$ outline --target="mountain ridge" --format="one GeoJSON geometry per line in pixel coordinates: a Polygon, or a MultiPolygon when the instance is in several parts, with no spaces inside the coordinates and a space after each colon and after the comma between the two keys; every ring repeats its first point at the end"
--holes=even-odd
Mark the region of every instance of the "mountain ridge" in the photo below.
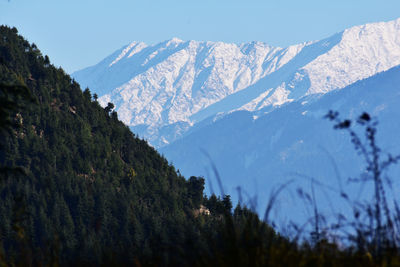
{"type": "Polygon", "coordinates": [[[270,46],[261,42],[255,42],[244,44],[236,44],[219,42],[185,41],[175,38],[153,45],[134,42],[120,49],[98,64],[80,71],[73,73],[74,78],[84,86],[88,86],[99,95],[99,101],[104,107],[109,102],[113,102],[121,120],[156,147],[161,147],[177,139],[196,123],[210,116],[214,116],[219,113],[227,113],[237,110],[259,110],[268,106],[272,109],[310,94],[323,94],[335,89],[340,89],[350,84],[400,64],[400,19],[387,22],[372,23],[350,28],[319,41],[307,42],[283,48],[270,46]]]}

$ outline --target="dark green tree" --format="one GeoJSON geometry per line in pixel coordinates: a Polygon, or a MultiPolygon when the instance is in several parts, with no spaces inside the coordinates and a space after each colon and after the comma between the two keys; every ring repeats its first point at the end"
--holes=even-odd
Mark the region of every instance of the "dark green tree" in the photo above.
{"type": "Polygon", "coordinates": [[[108,113],[110,113],[114,108],[114,104],[109,102],[105,108],[103,109],[108,113]]]}

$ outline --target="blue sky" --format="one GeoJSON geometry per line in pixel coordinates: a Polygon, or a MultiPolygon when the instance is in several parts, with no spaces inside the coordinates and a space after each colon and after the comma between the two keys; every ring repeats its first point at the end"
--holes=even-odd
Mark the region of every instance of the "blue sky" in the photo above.
{"type": "Polygon", "coordinates": [[[68,73],[96,63],[117,49],[134,40],[141,41],[151,44],[175,37],[185,40],[207,40],[239,43],[253,41],[263,41],[271,45],[283,47],[301,42],[322,39],[351,26],[378,21],[387,21],[400,17],[400,0],[248,0],[244,1],[234,0],[149,0],[145,1],[97,0],[0,0],[0,23],[17,27],[20,33],[31,42],[35,42],[44,54],[48,54],[55,65],[62,66],[68,73]]]}

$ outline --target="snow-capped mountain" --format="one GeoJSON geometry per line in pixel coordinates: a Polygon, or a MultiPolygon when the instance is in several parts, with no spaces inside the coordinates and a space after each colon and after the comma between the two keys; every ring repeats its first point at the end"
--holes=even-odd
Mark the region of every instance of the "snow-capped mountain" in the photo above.
{"type": "Polygon", "coordinates": [[[114,103],[120,119],[157,147],[170,143],[189,131],[192,127],[207,118],[240,110],[255,111],[260,110],[269,111],[283,104],[297,100],[305,96],[324,93],[341,88],[400,64],[400,19],[388,22],[374,23],[350,28],[323,40],[295,45],[286,48],[272,47],[264,43],[256,42],[245,44],[231,44],[216,42],[183,41],[175,38],[155,45],[149,45],[139,42],[134,42],[115,52],[96,65],[73,73],[73,77],[83,86],[87,86],[100,97],[99,102],[105,106],[109,101],[114,103]]]}

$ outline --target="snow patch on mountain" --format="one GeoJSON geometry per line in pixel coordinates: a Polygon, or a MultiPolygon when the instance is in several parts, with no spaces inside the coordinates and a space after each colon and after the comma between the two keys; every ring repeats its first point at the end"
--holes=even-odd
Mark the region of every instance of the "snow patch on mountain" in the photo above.
{"type": "Polygon", "coordinates": [[[325,54],[322,55],[312,62],[308,64],[303,68],[309,77],[311,84],[307,94],[321,93],[325,93],[334,89],[342,88],[357,81],[371,76],[375,74],[389,69],[400,64],[400,18],[394,21],[368,24],[347,29],[343,33],[341,42],[325,54]]]}
{"type": "MultiPolygon", "coordinates": [[[[293,46],[286,49],[271,47],[263,43],[257,42],[239,45],[219,42],[202,42],[192,41],[186,42],[175,38],[168,41],[160,48],[150,50],[142,59],[141,67],[147,65],[169,47],[174,46],[177,50],[165,56],[162,61],[156,63],[112,91],[100,97],[99,102],[105,106],[109,101],[113,101],[122,120],[129,125],[147,124],[152,126],[169,124],[181,121],[189,121],[189,116],[235,92],[239,91],[255,83],[261,78],[285,65],[304,45],[293,46]]],[[[128,53],[138,47],[138,42],[133,42],[125,48],[109,66],[113,66],[118,71],[115,65],[124,60],[128,53]]],[[[141,50],[148,46],[140,45],[141,50]]]]}

